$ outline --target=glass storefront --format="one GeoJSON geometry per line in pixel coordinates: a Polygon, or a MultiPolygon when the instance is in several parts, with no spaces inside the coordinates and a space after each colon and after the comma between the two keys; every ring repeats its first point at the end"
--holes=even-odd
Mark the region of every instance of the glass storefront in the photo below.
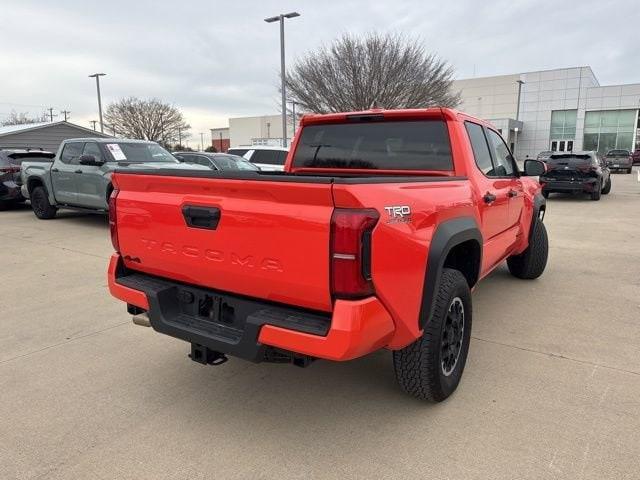
{"type": "Polygon", "coordinates": [[[638,110],[612,110],[608,111],[590,111],[585,113],[584,133],[583,150],[594,150],[604,154],[610,150],[615,149],[625,149],[633,151],[633,138],[638,116],[638,110]]]}
{"type": "Polygon", "coordinates": [[[550,140],[574,140],[576,132],[576,126],[577,110],[560,110],[552,111],[551,120],[550,140]]]}

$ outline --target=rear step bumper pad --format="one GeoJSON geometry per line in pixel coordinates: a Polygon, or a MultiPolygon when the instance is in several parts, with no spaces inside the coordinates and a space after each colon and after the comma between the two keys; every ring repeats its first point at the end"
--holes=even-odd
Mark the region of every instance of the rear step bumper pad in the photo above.
{"type": "Polygon", "coordinates": [[[147,311],[151,325],[157,331],[193,343],[205,346],[215,351],[254,361],[261,361],[264,357],[266,345],[314,357],[340,361],[359,357],[384,347],[394,333],[394,324],[388,312],[375,297],[354,301],[336,300],[333,315],[302,310],[192,286],[135,272],[126,272],[119,254],[113,254],[110,261],[108,275],[109,290],[113,296],[147,311]],[[213,321],[193,312],[204,304],[217,312],[213,321]]]}

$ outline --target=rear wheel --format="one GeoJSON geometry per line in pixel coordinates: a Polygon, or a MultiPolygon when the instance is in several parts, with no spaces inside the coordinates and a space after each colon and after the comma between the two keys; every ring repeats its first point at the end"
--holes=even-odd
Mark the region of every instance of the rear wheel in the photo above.
{"type": "Polygon", "coordinates": [[[402,390],[421,399],[436,402],[443,401],[455,391],[460,381],[465,365],[469,347],[472,321],[472,308],[470,290],[465,277],[457,270],[444,268],[442,274],[431,319],[427,323],[421,337],[403,349],[393,352],[393,357],[395,376],[402,390]]]}
{"type": "Polygon", "coordinates": [[[610,193],[611,187],[612,186],[611,181],[611,177],[609,177],[606,182],[604,187],[601,192],[602,194],[606,194],[610,193]]]}
{"type": "Polygon", "coordinates": [[[631,174],[633,169],[632,167],[631,167],[627,169],[627,174],[631,174]]]}
{"type": "Polygon", "coordinates": [[[542,196],[546,199],[550,198],[549,197],[550,192],[546,191],[543,190],[542,192],[542,196]]]}
{"type": "Polygon", "coordinates": [[[532,231],[528,248],[522,253],[508,258],[507,262],[510,273],[517,278],[526,279],[534,279],[539,277],[544,272],[548,257],[548,238],[545,225],[540,220],[536,219],[532,231]]]}
{"type": "Polygon", "coordinates": [[[43,186],[35,187],[31,194],[31,204],[35,215],[40,219],[51,219],[55,217],[57,211],[56,207],[50,204],[47,193],[43,186]]]}
{"type": "Polygon", "coordinates": [[[591,200],[595,201],[599,201],[601,197],[601,193],[602,187],[601,183],[597,184],[594,189],[591,193],[590,196],[591,200]]]}

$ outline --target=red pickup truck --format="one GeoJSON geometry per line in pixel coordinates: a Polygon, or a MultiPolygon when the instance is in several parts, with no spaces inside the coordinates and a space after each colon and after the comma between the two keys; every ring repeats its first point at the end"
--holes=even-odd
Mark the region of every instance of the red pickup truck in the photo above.
{"type": "Polygon", "coordinates": [[[230,172],[141,170],[116,172],[112,178],[114,188],[109,207],[111,236],[115,250],[107,272],[111,294],[125,302],[135,322],[191,343],[191,359],[206,364],[222,364],[231,355],[254,361],[289,362],[303,367],[316,358],[345,362],[383,348],[392,351],[395,373],[402,389],[420,398],[441,402],[455,390],[463,372],[470,341],[472,314],[471,289],[505,259],[513,276],[528,279],[539,277],[546,266],[548,246],[543,220],[546,205],[538,181],[528,177],[544,173],[544,163],[529,159],[522,174],[499,133],[490,124],[450,109],[377,110],[303,117],[283,172],[230,172]]]}

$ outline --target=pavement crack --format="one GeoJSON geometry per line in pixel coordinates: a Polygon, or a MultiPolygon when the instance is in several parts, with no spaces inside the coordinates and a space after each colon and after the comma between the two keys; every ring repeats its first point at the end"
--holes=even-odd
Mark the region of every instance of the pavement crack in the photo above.
{"type": "Polygon", "coordinates": [[[22,354],[6,359],[0,361],[0,365],[11,362],[18,359],[24,358],[43,351],[60,346],[85,338],[102,333],[109,330],[125,325],[130,323],[130,321],[125,321],[114,325],[109,326],[99,330],[87,333],[86,334],[71,338],[67,340],[53,344],[22,354]]]}
{"type": "Polygon", "coordinates": [[[496,345],[517,349],[523,351],[560,359],[566,360],[586,365],[589,365],[595,367],[591,375],[594,376],[596,368],[602,368],[619,372],[640,376],[640,372],[600,364],[586,360],[582,360],[551,352],[547,352],[515,345],[478,337],[471,335],[472,339],[496,345]]]}

